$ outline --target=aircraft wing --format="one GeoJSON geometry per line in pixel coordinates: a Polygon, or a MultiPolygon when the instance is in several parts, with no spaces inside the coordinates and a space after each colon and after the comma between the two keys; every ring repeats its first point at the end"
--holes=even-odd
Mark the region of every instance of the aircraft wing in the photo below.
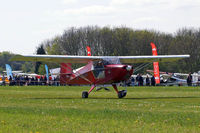
{"type": "Polygon", "coordinates": [[[119,57],[120,61],[120,62],[125,63],[136,63],[151,62],[169,62],[174,61],[185,58],[189,58],[191,56],[189,55],[160,55],[156,56],[123,56],[119,57]]]}
{"type": "Polygon", "coordinates": [[[65,63],[87,63],[90,61],[94,61],[109,60],[113,60],[120,59],[118,60],[122,63],[135,63],[152,62],[169,62],[178,60],[184,58],[188,58],[191,56],[189,55],[167,55],[149,56],[81,56],[63,55],[17,55],[12,58],[11,57],[11,61],[36,61],[34,62],[41,61],[48,62],[65,63]]]}

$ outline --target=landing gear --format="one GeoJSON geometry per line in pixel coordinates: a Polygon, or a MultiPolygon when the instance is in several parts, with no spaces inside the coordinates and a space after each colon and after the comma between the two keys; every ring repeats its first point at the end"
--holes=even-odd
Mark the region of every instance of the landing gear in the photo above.
{"type": "Polygon", "coordinates": [[[82,94],[82,98],[88,98],[88,92],[87,91],[83,91],[82,94]]]}
{"type": "Polygon", "coordinates": [[[119,91],[118,94],[118,98],[122,98],[126,96],[127,92],[126,90],[121,90],[123,91],[119,91]]]}
{"type": "Polygon", "coordinates": [[[114,84],[112,85],[115,91],[117,92],[118,98],[122,98],[126,96],[127,92],[127,90],[118,91],[117,86],[114,84]]]}
{"type": "Polygon", "coordinates": [[[87,91],[83,91],[82,94],[82,98],[88,98],[89,93],[96,87],[94,84],[88,92],[87,91]]]}
{"type": "MultiPolygon", "coordinates": [[[[118,85],[114,84],[112,85],[118,96],[118,98],[122,98],[126,96],[127,92],[127,90],[124,90],[118,91],[117,86],[118,85]]],[[[96,86],[94,84],[88,92],[87,91],[83,91],[82,94],[82,98],[88,98],[88,97],[90,93],[96,86]]]]}
{"type": "Polygon", "coordinates": [[[102,89],[109,91],[110,91],[110,89],[105,87],[99,87],[101,88],[97,88],[96,91],[98,91],[102,89]]]}

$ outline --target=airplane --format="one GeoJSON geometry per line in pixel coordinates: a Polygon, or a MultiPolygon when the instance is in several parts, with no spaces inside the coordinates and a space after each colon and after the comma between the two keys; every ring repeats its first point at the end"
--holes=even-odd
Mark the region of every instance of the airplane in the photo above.
{"type": "MultiPolygon", "coordinates": [[[[164,72],[160,71],[159,74],[160,78],[160,82],[159,85],[161,85],[162,87],[162,85],[166,86],[179,85],[179,86],[185,84],[187,84],[186,78],[180,77],[175,77],[177,76],[173,74],[175,73],[169,73],[171,72],[167,73],[169,72],[164,72]]],[[[147,72],[152,74],[153,72],[154,74],[154,70],[146,70],[147,72]]]]}
{"type": "Polygon", "coordinates": [[[82,94],[82,98],[88,98],[88,96],[97,85],[100,85],[111,84],[118,96],[118,98],[122,98],[126,96],[127,92],[128,91],[124,90],[119,91],[117,87],[117,84],[122,82],[126,82],[131,76],[133,72],[133,66],[127,64],[133,63],[152,62],[164,62],[175,61],[184,58],[188,58],[191,56],[189,55],[170,55],[148,56],[84,56],[64,55],[17,55],[12,58],[11,57],[11,61],[34,61],[55,62],[62,64],[60,65],[65,65],[65,72],[60,77],[64,80],[66,84],[71,85],[91,85],[91,87],[89,91],[83,91],[82,94]],[[82,67],[75,72],[73,72],[71,65],[71,63],[85,63],[86,65],[82,67]]]}
{"type": "MultiPolygon", "coordinates": [[[[160,71],[159,74],[160,72],[160,76],[161,82],[160,80],[160,85],[169,86],[177,85],[179,86],[183,86],[185,85],[186,87],[187,83],[187,78],[189,75],[190,74],[182,73],[178,73],[164,72],[160,71]]],[[[192,75],[191,73],[192,79],[192,84],[195,85],[200,85],[200,80],[199,82],[200,77],[200,73],[193,73],[192,75]]],[[[153,70],[147,70],[147,72],[152,73],[155,71],[153,70]]]]}
{"type": "MultiPolygon", "coordinates": [[[[70,67],[67,67],[71,64],[67,63],[61,63],[61,64],[60,68],[58,68],[50,69],[51,77],[52,75],[55,79],[57,76],[62,76],[63,74],[67,74],[67,69],[70,67]]],[[[102,89],[104,89],[108,91],[110,90],[110,89],[106,87],[111,85],[97,85],[96,87],[96,91],[98,91],[102,89]]],[[[91,49],[88,45],[86,48],[87,52],[87,56],[91,56],[91,49]]],[[[61,85],[66,83],[65,80],[65,78],[63,82],[63,78],[60,78],[60,81],[61,85]]],[[[73,73],[75,73],[81,69],[82,67],[79,68],[71,71],[73,71],[73,73]]]]}

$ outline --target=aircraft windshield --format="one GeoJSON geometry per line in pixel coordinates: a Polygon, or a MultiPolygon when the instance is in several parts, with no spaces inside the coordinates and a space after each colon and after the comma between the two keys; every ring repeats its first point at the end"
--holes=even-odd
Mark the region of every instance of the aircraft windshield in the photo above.
{"type": "Polygon", "coordinates": [[[104,59],[101,61],[94,61],[93,64],[93,69],[94,67],[93,71],[95,78],[100,79],[105,77],[105,73],[104,66],[106,65],[117,64],[121,64],[119,60],[120,59],[115,58],[117,59],[113,59],[107,58],[105,59],[104,59]]]}

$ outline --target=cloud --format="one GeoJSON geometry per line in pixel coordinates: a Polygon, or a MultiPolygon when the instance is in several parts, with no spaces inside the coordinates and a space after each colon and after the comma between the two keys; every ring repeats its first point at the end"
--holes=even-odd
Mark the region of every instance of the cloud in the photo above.
{"type": "Polygon", "coordinates": [[[111,0],[110,5],[117,6],[122,6],[126,5],[124,6],[130,5],[134,7],[136,6],[149,5],[150,6],[151,5],[160,4],[168,2],[167,0],[166,1],[162,0],[158,0],[154,1],[150,0],[111,0]]]}
{"type": "Polygon", "coordinates": [[[138,8],[146,10],[145,9],[145,8],[152,7],[160,9],[175,9],[183,7],[190,7],[192,8],[194,6],[198,6],[199,8],[200,4],[200,1],[198,0],[192,0],[194,1],[188,0],[111,0],[110,5],[113,6],[125,7],[129,7],[129,9],[134,8],[138,8]]]}
{"type": "Polygon", "coordinates": [[[62,0],[62,3],[65,4],[74,4],[79,2],[76,0],[62,0]]]}
{"type": "MultiPolygon", "coordinates": [[[[198,17],[194,14],[200,11],[199,9],[200,1],[196,0],[192,2],[189,0],[158,0],[154,1],[150,0],[111,0],[105,4],[92,2],[94,3],[83,0],[88,4],[80,4],[76,6],[69,6],[62,9],[52,10],[48,12],[48,17],[55,18],[50,22],[58,24],[56,26],[62,25],[62,27],[78,25],[78,26],[93,25],[100,25],[98,26],[107,25],[119,25],[138,26],[138,28],[148,27],[152,27],[161,30],[168,31],[172,31],[172,29],[166,27],[176,27],[178,28],[183,26],[187,26],[188,22],[191,25],[195,23],[199,24],[200,19],[193,19],[198,17]],[[193,20],[192,24],[190,20],[193,20]],[[187,20],[185,19],[187,16],[187,20]]],[[[67,2],[71,1],[73,0],[67,0],[67,2]]],[[[101,1],[105,3],[104,0],[101,1]]],[[[79,0],[75,0],[77,2],[79,0]]]]}
{"type": "Polygon", "coordinates": [[[130,0],[113,0],[109,3],[112,5],[123,5],[133,2],[130,0]]]}
{"type": "Polygon", "coordinates": [[[110,13],[114,13],[115,12],[115,8],[111,7],[104,6],[100,5],[95,5],[91,6],[88,6],[80,8],[73,8],[69,9],[59,10],[53,12],[49,12],[50,14],[54,13],[53,14],[57,16],[57,15],[60,16],[73,16],[73,15],[77,16],[84,15],[88,16],[99,15],[106,15],[110,13]]]}
{"type": "Polygon", "coordinates": [[[162,21],[157,17],[140,17],[142,18],[138,18],[132,21],[132,23],[138,24],[136,23],[145,23],[149,22],[147,23],[151,22],[155,22],[162,21]]]}

